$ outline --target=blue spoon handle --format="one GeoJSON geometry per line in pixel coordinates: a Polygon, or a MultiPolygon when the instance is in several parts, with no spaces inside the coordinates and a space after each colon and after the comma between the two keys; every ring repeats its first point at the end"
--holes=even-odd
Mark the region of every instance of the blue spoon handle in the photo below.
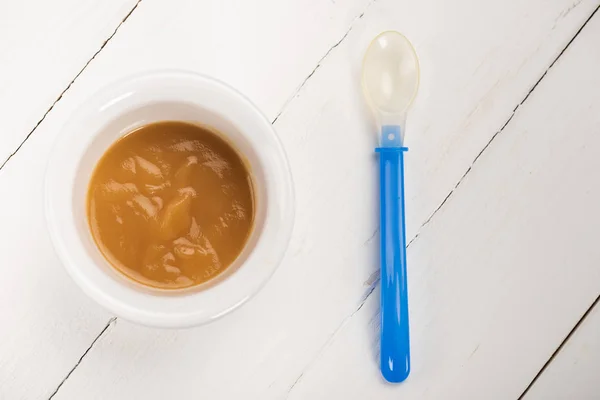
{"type": "Polygon", "coordinates": [[[402,382],[408,377],[410,370],[409,328],[408,309],[406,265],[406,251],[404,197],[404,153],[408,149],[404,147],[386,147],[375,150],[379,153],[380,163],[380,200],[381,204],[380,219],[381,253],[381,371],[384,378],[390,382],[402,382]]]}

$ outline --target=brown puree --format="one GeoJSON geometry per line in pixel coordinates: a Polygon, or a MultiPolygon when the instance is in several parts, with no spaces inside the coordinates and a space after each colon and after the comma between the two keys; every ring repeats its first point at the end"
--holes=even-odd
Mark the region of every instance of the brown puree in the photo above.
{"type": "Polygon", "coordinates": [[[220,137],[206,128],[182,122],[165,121],[144,126],[133,131],[113,144],[98,162],[89,184],[87,206],[90,228],[97,246],[111,264],[129,278],[149,286],[171,289],[183,288],[203,283],[224,271],[241,252],[252,229],[254,213],[253,188],[249,171],[236,151],[220,137]]]}

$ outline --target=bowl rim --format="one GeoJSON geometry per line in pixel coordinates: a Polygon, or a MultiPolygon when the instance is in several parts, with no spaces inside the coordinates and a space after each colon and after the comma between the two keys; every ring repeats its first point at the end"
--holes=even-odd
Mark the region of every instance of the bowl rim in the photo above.
{"type": "Polygon", "coordinates": [[[46,222],[54,248],[68,273],[83,291],[101,305],[118,316],[140,324],[157,327],[176,328],[196,326],[212,321],[236,309],[258,292],[267,282],[282,260],[289,243],[294,223],[295,207],[292,176],[285,151],[271,123],[247,97],[229,85],[211,77],[193,72],[177,70],[159,70],[132,75],[109,84],[83,101],[71,115],[56,139],[47,165],[44,186],[44,203],[46,222]],[[247,131],[241,130],[241,134],[250,141],[264,167],[268,205],[265,211],[265,218],[261,233],[254,247],[237,270],[217,283],[199,291],[167,290],[175,295],[157,295],[125,285],[104,273],[84,247],[73,207],[74,181],[78,164],[97,132],[81,139],[82,128],[95,118],[106,123],[110,121],[108,112],[117,113],[123,102],[139,101],[130,93],[141,93],[140,99],[151,93],[157,96],[176,96],[183,89],[186,97],[200,107],[207,107],[205,91],[222,108],[217,110],[224,118],[239,119],[241,126],[250,126],[247,131]]]}

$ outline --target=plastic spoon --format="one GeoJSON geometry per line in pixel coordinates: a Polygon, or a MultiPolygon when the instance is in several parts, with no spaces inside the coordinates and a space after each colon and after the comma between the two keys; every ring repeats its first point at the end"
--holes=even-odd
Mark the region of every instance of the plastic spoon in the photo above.
{"type": "Polygon", "coordinates": [[[406,112],[417,92],[419,83],[419,65],[417,56],[411,44],[402,34],[392,31],[380,33],[372,42],[366,52],[363,64],[362,77],[362,86],[368,102],[372,108],[380,128],[379,146],[376,150],[380,160],[380,202],[381,270],[381,373],[388,382],[402,382],[408,377],[410,370],[409,327],[407,292],[405,222],[404,201],[404,152],[408,150],[404,145],[406,112]]]}

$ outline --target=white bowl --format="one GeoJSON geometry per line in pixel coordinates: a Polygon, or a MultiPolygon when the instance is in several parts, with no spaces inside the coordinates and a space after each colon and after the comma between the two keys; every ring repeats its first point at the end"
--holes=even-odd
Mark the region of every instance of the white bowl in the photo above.
{"type": "Polygon", "coordinates": [[[212,321],[240,306],[263,286],[281,261],[290,238],[294,217],[293,184],[286,156],[271,124],[249,100],[231,87],[203,75],[174,71],[163,71],[133,77],[115,83],[95,94],[77,109],[59,137],[49,161],[45,185],[45,202],[47,223],[55,249],[71,277],[90,297],[115,314],[131,321],[155,327],[189,327],[212,321]],[[186,121],[208,125],[223,133],[247,160],[254,179],[256,201],[255,220],[253,231],[243,251],[234,263],[216,278],[204,284],[181,290],[163,290],[146,287],[127,278],[110,265],[98,249],[89,230],[86,209],[88,182],[96,163],[112,143],[135,128],[150,123],[165,120],[186,121]]]}

